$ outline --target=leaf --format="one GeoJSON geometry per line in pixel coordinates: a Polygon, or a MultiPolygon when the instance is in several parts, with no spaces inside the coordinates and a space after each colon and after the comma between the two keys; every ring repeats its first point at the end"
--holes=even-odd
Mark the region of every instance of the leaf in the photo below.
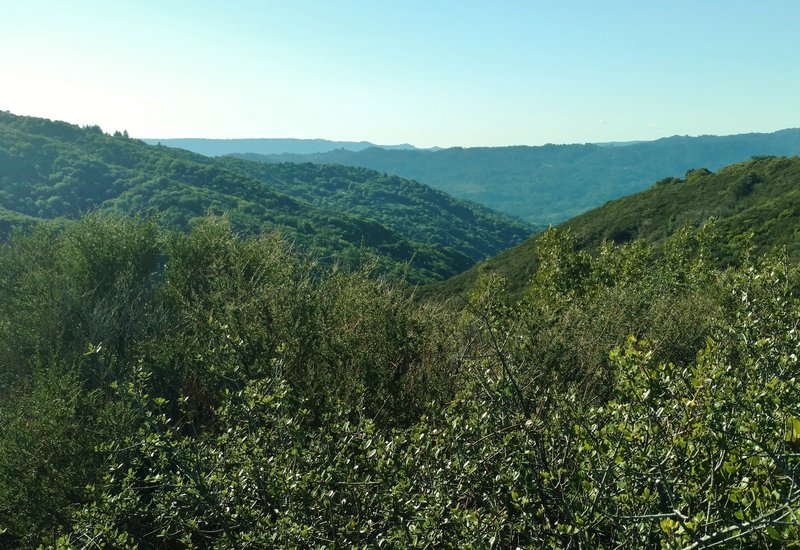
{"type": "Polygon", "coordinates": [[[775,527],[770,525],[771,526],[767,526],[766,530],[769,537],[773,540],[782,540],[783,538],[780,533],[775,527]]]}
{"type": "Polygon", "coordinates": [[[671,518],[665,518],[660,521],[660,527],[663,532],[669,535],[671,535],[679,524],[671,518]]]}
{"type": "Polygon", "coordinates": [[[786,432],[785,441],[795,445],[800,439],[800,418],[795,417],[790,415],[787,419],[787,428],[786,432]]]}

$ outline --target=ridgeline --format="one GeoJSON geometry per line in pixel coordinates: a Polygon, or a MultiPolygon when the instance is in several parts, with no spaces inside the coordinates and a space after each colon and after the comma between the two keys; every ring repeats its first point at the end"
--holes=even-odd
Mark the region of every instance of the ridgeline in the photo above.
{"type": "Polygon", "coordinates": [[[30,225],[38,220],[73,219],[96,209],[128,214],[156,215],[168,227],[185,229],[204,214],[226,214],[235,229],[255,234],[278,230],[302,250],[351,265],[359,264],[365,253],[377,256],[381,271],[396,276],[405,272],[411,282],[428,282],[453,275],[525,238],[533,230],[528,225],[474,204],[457,200],[423,185],[361,169],[286,165],[268,166],[227,159],[213,159],[178,149],[149,145],[122,135],[108,136],[96,127],[81,128],[66,123],[0,113],[0,232],[7,234],[14,225],[30,225]]]}
{"type": "Polygon", "coordinates": [[[674,136],[653,141],[624,144],[587,144],[498,147],[452,148],[437,150],[390,150],[371,148],[356,152],[341,150],[312,155],[243,155],[247,159],[274,162],[313,162],[360,166],[421,181],[454,196],[475,202],[535,224],[557,224],[614,199],[644,190],[657,180],[666,176],[681,177],[687,170],[702,167],[715,171],[729,164],[746,161],[753,155],[800,155],[800,129],[787,129],[767,134],[754,133],[728,136],[674,136]]]}
{"type": "MultiPolygon", "coordinates": [[[[748,161],[728,166],[714,173],[706,169],[689,170],[683,178],[666,177],[653,184],[648,190],[615,200],[556,226],[559,231],[571,231],[578,249],[597,251],[604,240],[618,244],[639,240],[661,247],[665,238],[684,225],[696,227],[714,217],[716,239],[713,247],[716,260],[722,266],[738,262],[745,253],[763,254],[774,248],[785,246],[791,260],[800,260],[800,157],[757,157],[748,161]]],[[[496,256],[447,281],[423,289],[423,295],[463,293],[473,286],[479,275],[493,273],[503,276],[514,294],[522,292],[535,275],[538,266],[537,247],[538,237],[532,237],[523,243],[496,256]]]]}

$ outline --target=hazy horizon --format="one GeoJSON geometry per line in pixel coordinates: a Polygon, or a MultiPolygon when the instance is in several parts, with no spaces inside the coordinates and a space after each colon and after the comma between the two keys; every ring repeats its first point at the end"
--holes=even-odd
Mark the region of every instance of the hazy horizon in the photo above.
{"type": "Polygon", "coordinates": [[[262,140],[285,141],[318,141],[336,143],[368,143],[374,146],[383,147],[394,147],[411,146],[418,149],[474,148],[497,147],[538,147],[552,145],[581,145],[585,144],[604,145],[624,145],[649,142],[678,137],[692,138],[703,137],[725,137],[750,134],[770,134],[778,132],[800,129],[800,127],[785,127],[761,132],[751,131],[738,132],[731,134],[678,134],[666,135],[638,140],[621,140],[586,142],[547,142],[534,144],[522,143],[512,143],[501,145],[475,145],[469,146],[456,144],[445,147],[434,145],[427,147],[422,147],[412,143],[375,143],[368,140],[343,140],[320,137],[299,138],[295,137],[272,137],[268,136],[254,137],[232,137],[212,138],[201,136],[168,137],[132,136],[147,142],[162,141],[196,140],[221,141],[251,141],[262,140]]]}
{"type": "Polygon", "coordinates": [[[800,74],[792,69],[800,39],[793,26],[800,13],[800,3],[778,0],[760,3],[733,1],[643,3],[626,0],[600,4],[586,1],[525,3],[436,2],[412,1],[392,6],[367,1],[272,3],[245,1],[223,6],[211,1],[167,1],[156,4],[78,0],[71,2],[8,3],[0,27],[0,66],[5,82],[0,89],[0,110],[100,127],[109,132],[127,130],[132,137],[155,139],[320,139],[394,145],[407,143],[422,148],[648,141],[675,135],[729,135],[800,127],[800,106],[796,103],[800,74]]]}

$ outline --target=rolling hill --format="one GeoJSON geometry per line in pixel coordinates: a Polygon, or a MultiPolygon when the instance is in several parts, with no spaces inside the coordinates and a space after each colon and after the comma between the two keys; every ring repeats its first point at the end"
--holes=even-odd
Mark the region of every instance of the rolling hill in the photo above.
{"type": "Polygon", "coordinates": [[[184,229],[206,213],[226,214],[237,230],[251,232],[279,230],[304,250],[350,263],[358,262],[363,249],[379,256],[383,272],[401,274],[410,260],[409,280],[418,282],[435,280],[462,271],[479,259],[498,252],[528,234],[530,228],[523,224],[494,214],[483,208],[457,201],[421,185],[362,171],[351,181],[349,168],[312,169],[292,166],[265,167],[231,159],[217,160],[178,149],[151,145],[119,135],[107,136],[97,127],[82,128],[62,122],[0,113],[0,229],[6,235],[12,226],[52,219],[72,219],[96,209],[130,213],[157,214],[164,224],[184,229]],[[385,203],[369,211],[363,204],[340,199],[325,201],[315,197],[330,194],[326,189],[331,185],[349,188],[351,197],[377,193],[385,203]],[[394,193],[387,191],[388,186],[405,189],[394,193]],[[280,190],[275,187],[280,183],[293,182],[280,190]]]}
{"type": "MultiPolygon", "coordinates": [[[[622,244],[639,238],[658,245],[678,228],[686,224],[697,226],[714,217],[717,234],[716,252],[723,266],[734,262],[750,246],[757,255],[778,246],[785,246],[791,259],[800,261],[800,158],[796,157],[760,157],[728,166],[714,173],[704,169],[690,170],[684,178],[663,178],[645,191],[618,199],[564,222],[557,229],[572,231],[579,248],[595,249],[605,240],[622,244]]],[[[471,287],[480,274],[492,272],[500,274],[506,278],[512,291],[518,293],[526,286],[535,272],[537,263],[536,250],[537,237],[532,237],[523,243],[473,267],[468,271],[449,280],[424,289],[424,295],[460,293],[471,287]]]]}
{"type": "Polygon", "coordinates": [[[486,259],[520,242],[538,228],[471,202],[459,200],[421,183],[367,169],[337,165],[295,164],[266,164],[225,157],[216,160],[220,165],[268,184],[271,188],[318,207],[345,212],[364,218],[374,219],[402,235],[419,242],[435,244],[457,249],[475,261],[486,259]]]}
{"type": "Polygon", "coordinates": [[[653,181],[666,176],[682,177],[687,170],[702,167],[712,170],[759,155],[794,155],[800,153],[800,129],[788,129],[772,133],[725,136],[675,136],[654,141],[617,144],[549,145],[534,147],[452,148],[435,151],[419,150],[401,151],[372,148],[357,152],[341,150],[312,155],[243,156],[249,159],[270,162],[303,162],[332,163],[364,167],[421,181],[454,196],[472,201],[536,224],[552,224],[559,223],[613,199],[646,189],[653,181]]]}

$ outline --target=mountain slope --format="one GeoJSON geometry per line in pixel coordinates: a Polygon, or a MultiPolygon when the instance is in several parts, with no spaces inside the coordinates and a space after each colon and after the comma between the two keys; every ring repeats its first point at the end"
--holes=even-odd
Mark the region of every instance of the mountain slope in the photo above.
{"type": "MultiPolygon", "coordinates": [[[[684,179],[664,178],[645,191],[615,200],[561,224],[558,229],[571,231],[576,237],[578,248],[594,249],[604,240],[620,243],[640,238],[658,245],[662,240],[684,224],[698,225],[712,217],[716,218],[716,229],[718,233],[717,252],[723,264],[734,262],[751,245],[758,254],[777,246],[786,246],[791,259],[800,261],[800,157],[758,157],[749,161],[728,166],[714,173],[704,169],[690,171],[684,179]],[[751,242],[746,236],[752,234],[751,242]]],[[[520,292],[528,283],[537,269],[536,236],[449,280],[425,289],[424,294],[450,294],[462,292],[471,287],[480,274],[494,272],[507,277],[511,291],[520,292]]]]}
{"type": "Polygon", "coordinates": [[[469,267],[475,260],[455,248],[416,242],[376,221],[328,208],[321,208],[278,192],[263,182],[211,159],[180,150],[146,145],[140,141],[106,135],[97,127],[80,128],[66,123],[0,113],[0,228],[7,232],[11,226],[56,218],[75,218],[88,211],[96,209],[130,212],[158,213],[163,224],[184,228],[206,213],[225,213],[238,230],[258,232],[278,229],[305,250],[351,263],[358,262],[363,248],[380,256],[383,271],[398,274],[406,269],[405,262],[413,259],[408,275],[413,282],[430,281],[469,267]]]}
{"type": "Polygon", "coordinates": [[[532,227],[520,221],[473,203],[459,200],[423,184],[366,169],[333,165],[297,164],[264,164],[227,157],[217,160],[225,167],[266,183],[273,189],[317,206],[376,220],[380,223],[414,241],[451,247],[478,261],[494,255],[520,242],[534,231],[532,227]]]}
{"type": "Polygon", "coordinates": [[[612,199],[646,189],[652,182],[665,176],[681,176],[689,169],[703,167],[715,170],[732,163],[744,161],[755,155],[800,155],[800,128],[765,134],[746,134],[731,136],[671,137],[654,141],[617,145],[548,145],[537,147],[453,148],[436,151],[390,151],[374,148],[356,152],[342,150],[313,155],[243,156],[252,160],[331,163],[365,167],[421,181],[454,196],[472,201],[537,224],[558,223],[612,199]]]}

